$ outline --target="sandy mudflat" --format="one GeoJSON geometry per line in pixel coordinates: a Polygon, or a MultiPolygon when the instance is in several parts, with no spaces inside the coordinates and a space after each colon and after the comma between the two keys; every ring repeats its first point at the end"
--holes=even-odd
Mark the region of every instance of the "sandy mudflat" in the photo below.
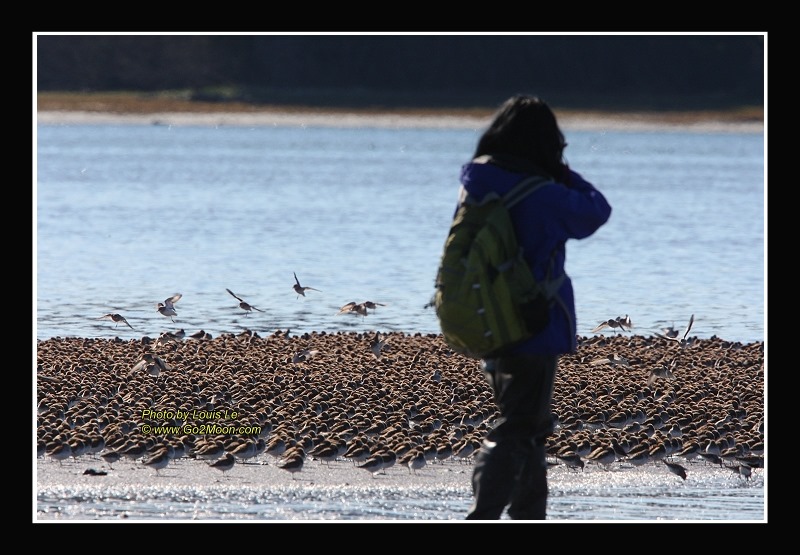
{"type": "MultiPolygon", "coordinates": [[[[116,124],[182,126],[194,125],[211,126],[288,126],[292,127],[317,126],[358,127],[483,129],[490,121],[485,117],[462,115],[430,115],[366,114],[355,112],[317,113],[276,112],[234,113],[197,113],[173,112],[139,114],[75,111],[44,111],[37,114],[37,124],[64,125],[91,124],[116,124]]],[[[624,115],[602,114],[580,114],[560,117],[560,123],[565,130],[619,130],[638,131],[691,130],[701,132],[723,132],[762,133],[764,128],[763,122],[728,121],[712,118],[703,118],[692,121],[676,120],[649,114],[628,114],[624,115]]]]}
{"type": "MultiPolygon", "coordinates": [[[[43,93],[38,95],[36,121],[40,124],[103,124],[247,126],[329,126],[362,127],[366,126],[395,128],[414,127],[482,129],[489,123],[493,111],[486,109],[356,109],[252,105],[233,102],[227,103],[194,102],[168,97],[115,94],[79,94],[43,93]]],[[[556,111],[564,130],[615,130],[648,131],[677,129],[702,131],[764,133],[764,110],[757,107],[733,110],[666,112],[623,112],[572,110],[556,111]]]]}

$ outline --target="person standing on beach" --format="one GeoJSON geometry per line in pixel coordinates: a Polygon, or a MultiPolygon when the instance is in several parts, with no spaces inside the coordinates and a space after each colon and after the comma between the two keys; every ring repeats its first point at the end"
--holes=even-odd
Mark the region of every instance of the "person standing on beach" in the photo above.
{"type": "MultiPolygon", "coordinates": [[[[597,231],[610,218],[611,206],[594,186],[568,167],[562,153],[567,145],[550,106],[536,96],[515,95],[504,102],[479,140],[473,159],[461,168],[461,199],[467,193],[479,201],[490,192],[505,194],[519,182],[533,175],[541,175],[552,181],[526,197],[509,211],[526,260],[537,279],[542,280],[549,270],[553,279],[564,274],[565,244],[568,239],[583,239],[597,231]]],[[[507,506],[510,519],[545,520],[548,491],[545,444],[554,427],[551,411],[552,396],[559,355],[577,350],[574,296],[571,280],[565,276],[549,312],[549,322],[543,330],[497,358],[484,359],[481,365],[494,396],[500,415],[483,442],[475,463],[472,479],[474,501],[466,518],[472,520],[495,520],[500,518],[507,506]]]]}

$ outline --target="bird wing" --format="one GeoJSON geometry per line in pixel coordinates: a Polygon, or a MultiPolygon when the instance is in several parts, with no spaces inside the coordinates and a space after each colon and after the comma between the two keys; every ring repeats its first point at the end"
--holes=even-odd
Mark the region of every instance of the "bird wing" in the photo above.
{"type": "Polygon", "coordinates": [[[683,336],[684,341],[685,340],[689,333],[692,327],[694,320],[694,314],[692,314],[689,322],[685,332],[683,336]]]}
{"type": "Polygon", "coordinates": [[[230,289],[226,288],[226,291],[235,298],[241,302],[244,302],[243,299],[242,299],[232,292],[230,289]]]}
{"type": "Polygon", "coordinates": [[[128,374],[128,378],[129,377],[145,368],[149,362],[145,359],[142,359],[133,366],[131,370],[128,374]]]}
{"type": "Polygon", "coordinates": [[[355,309],[356,305],[355,301],[351,301],[344,305],[340,308],[339,313],[351,312],[355,309]]]}
{"type": "Polygon", "coordinates": [[[182,298],[182,294],[178,293],[177,293],[172,296],[166,299],[165,298],[164,304],[168,307],[172,307],[176,303],[182,298]]]}
{"type": "Polygon", "coordinates": [[[294,276],[297,286],[298,286],[302,287],[296,275],[296,272],[293,272],[294,276]]]}
{"type": "Polygon", "coordinates": [[[671,341],[678,341],[677,337],[673,337],[666,335],[661,334],[659,333],[655,333],[655,335],[663,339],[665,339],[671,341]]]}
{"type": "Polygon", "coordinates": [[[154,359],[158,367],[162,370],[167,371],[172,370],[172,369],[164,360],[159,357],[155,356],[154,359]]]}
{"type": "Polygon", "coordinates": [[[597,332],[605,328],[606,327],[608,327],[608,325],[607,321],[604,321],[593,329],[592,332],[593,333],[597,332]]]}
{"type": "Polygon", "coordinates": [[[614,355],[613,359],[611,361],[612,363],[621,365],[626,366],[630,366],[629,360],[626,358],[618,355],[614,355]]]}

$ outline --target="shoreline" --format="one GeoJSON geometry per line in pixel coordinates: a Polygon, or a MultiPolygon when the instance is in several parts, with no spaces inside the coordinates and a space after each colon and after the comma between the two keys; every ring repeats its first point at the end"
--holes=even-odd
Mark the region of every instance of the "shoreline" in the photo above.
{"type": "MultiPolygon", "coordinates": [[[[488,125],[495,110],[487,108],[347,108],[292,105],[256,105],[237,102],[201,102],[163,95],[141,95],[126,93],[39,93],[36,98],[35,123],[49,125],[108,125],[113,124],[178,126],[195,125],[226,126],[301,126],[410,128],[415,127],[481,129],[488,125]]],[[[554,109],[561,125],[568,130],[620,130],[637,131],[692,130],[703,132],[729,132],[764,133],[765,117],[763,107],[744,107],[739,109],[720,110],[650,111],[621,111],[554,109]]]]}
{"type": "MultiPolygon", "coordinates": [[[[431,128],[452,129],[482,129],[490,123],[488,117],[465,114],[367,113],[356,111],[307,112],[285,111],[237,112],[175,112],[127,113],[76,111],[37,111],[35,124],[46,125],[141,125],[184,126],[305,127],[310,126],[333,127],[431,128]]],[[[686,131],[720,133],[764,133],[764,122],[742,121],[729,121],[711,116],[703,118],[673,118],[647,113],[615,114],[581,113],[559,115],[560,126],[568,131],[686,131]]]]}

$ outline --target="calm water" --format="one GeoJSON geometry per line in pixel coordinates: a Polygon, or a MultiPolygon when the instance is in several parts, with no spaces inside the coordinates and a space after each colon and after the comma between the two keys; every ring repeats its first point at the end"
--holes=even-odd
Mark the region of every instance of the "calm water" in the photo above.
{"type": "MultiPolygon", "coordinates": [[[[146,125],[38,125],[37,146],[34,329],[37,340],[58,336],[137,338],[180,329],[218,334],[250,329],[264,336],[282,328],[297,334],[309,331],[365,330],[439,332],[434,312],[423,307],[432,294],[436,267],[455,202],[460,165],[470,157],[481,129],[186,126],[146,125]],[[346,302],[369,300],[386,304],[365,318],[336,314],[346,302]],[[175,293],[182,293],[174,323],[156,312],[156,304],[175,293]],[[98,318],[111,311],[123,314],[135,330],[98,318]],[[226,288],[262,310],[246,316],[226,288]],[[319,289],[299,298],[292,290],[295,271],[302,284],[319,289]]],[[[610,221],[591,238],[569,243],[567,268],[576,288],[579,334],[586,336],[599,321],[629,313],[636,333],[646,335],[672,324],[682,329],[694,313],[692,335],[746,342],[765,340],[765,213],[764,138],[762,134],[685,131],[642,132],[609,130],[587,131],[567,129],[569,163],[602,190],[614,208],[610,221]]],[[[585,504],[601,508],[597,518],[687,519],[686,507],[697,506],[700,519],[764,519],[764,486],[727,478],[676,497],[658,481],[617,487],[606,480],[587,490],[585,482],[553,494],[550,513],[556,518],[585,518],[585,504]]],[[[394,518],[395,511],[420,511],[420,518],[459,518],[469,504],[468,481],[450,491],[405,490],[383,496],[367,491],[345,519],[394,518]]],[[[289,518],[329,518],[327,496],[339,500],[341,493],[289,494],[289,518]]],[[[82,514],[100,515],[107,507],[91,496],[57,489],[56,499],[82,498],[82,514]]],[[[140,510],[149,516],[170,509],[147,499],[140,510]]],[[[192,503],[205,492],[180,493],[192,503]]],[[[241,518],[256,518],[243,509],[241,518]]],[[[201,517],[224,518],[213,512],[201,517]]]]}
{"type": "MultiPolygon", "coordinates": [[[[473,150],[480,130],[292,127],[47,126],[38,126],[38,172],[36,188],[36,336],[137,337],[183,328],[188,334],[202,329],[214,335],[248,328],[261,334],[289,328],[294,332],[352,329],[439,332],[434,312],[423,307],[431,297],[437,263],[454,205],[460,166],[473,150]],[[335,314],[345,302],[368,300],[387,304],[365,319],[335,314]],[[157,303],[177,292],[182,294],[175,323],[155,312],[157,303]],[[136,331],[97,318],[110,311],[123,314],[136,331]],[[295,271],[302,284],[322,290],[300,298],[292,291],[295,271]],[[226,288],[260,309],[246,317],[226,288]]],[[[567,131],[569,162],[606,193],[614,209],[610,221],[590,238],[568,244],[568,269],[576,288],[579,334],[586,336],[599,321],[629,313],[637,333],[648,335],[666,325],[684,326],[695,313],[694,335],[746,342],[765,340],[765,225],[764,136],[742,133],[567,131]]]]}

